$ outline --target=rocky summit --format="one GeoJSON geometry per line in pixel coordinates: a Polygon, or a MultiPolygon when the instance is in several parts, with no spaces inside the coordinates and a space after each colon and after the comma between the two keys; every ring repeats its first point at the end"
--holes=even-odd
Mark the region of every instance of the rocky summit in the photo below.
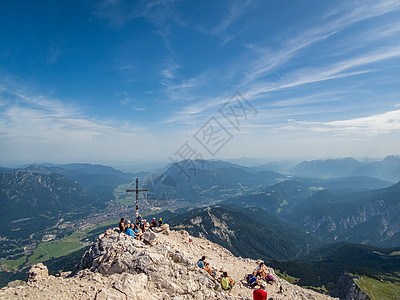
{"type": "MultiPolygon", "coordinates": [[[[119,233],[118,229],[110,229],[100,236],[88,251],[83,256],[80,263],[72,273],[64,273],[57,277],[49,275],[45,266],[41,264],[33,266],[28,279],[26,283],[12,283],[7,287],[0,290],[0,299],[158,299],[172,299],[176,300],[193,299],[252,299],[253,290],[244,279],[245,274],[252,272],[257,265],[257,261],[234,256],[226,249],[203,238],[192,238],[185,230],[173,231],[166,224],[156,232],[147,232],[143,243],[125,234],[119,233]],[[229,276],[237,282],[230,292],[223,291],[216,280],[223,271],[227,271],[229,276]],[[197,266],[198,259],[204,255],[217,274],[214,278],[197,266]]],[[[304,300],[335,299],[291,284],[277,276],[272,268],[267,268],[267,272],[275,278],[275,282],[267,286],[268,299],[300,299],[304,300]]]]}

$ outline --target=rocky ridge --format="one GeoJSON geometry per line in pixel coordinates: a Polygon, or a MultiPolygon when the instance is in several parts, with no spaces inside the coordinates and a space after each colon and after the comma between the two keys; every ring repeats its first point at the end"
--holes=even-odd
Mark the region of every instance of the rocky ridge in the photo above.
{"type": "MultiPolygon", "coordinates": [[[[252,271],[259,262],[234,256],[226,249],[205,239],[192,237],[190,243],[188,234],[185,230],[175,231],[170,231],[167,224],[157,233],[148,232],[146,238],[146,243],[134,239],[127,235],[119,233],[117,229],[110,229],[104,234],[100,235],[98,239],[85,254],[80,263],[72,273],[63,275],[59,277],[49,276],[43,266],[34,266],[26,284],[19,286],[11,285],[0,290],[0,299],[109,299],[172,299],[176,300],[193,299],[252,299],[253,289],[247,285],[244,279],[244,275],[252,271]],[[217,281],[206,272],[197,267],[196,262],[204,254],[212,268],[216,270],[218,276],[224,271],[228,272],[229,276],[235,280],[236,284],[230,292],[222,291],[217,281]]],[[[333,298],[293,285],[277,277],[272,268],[267,268],[268,273],[272,275],[276,280],[273,284],[266,287],[268,298],[277,299],[305,300],[311,299],[320,300],[333,298]]]]}
{"type": "Polygon", "coordinates": [[[331,294],[343,300],[371,300],[369,296],[363,291],[359,288],[356,282],[356,279],[360,279],[358,278],[360,277],[345,273],[338,280],[336,289],[331,294]]]}

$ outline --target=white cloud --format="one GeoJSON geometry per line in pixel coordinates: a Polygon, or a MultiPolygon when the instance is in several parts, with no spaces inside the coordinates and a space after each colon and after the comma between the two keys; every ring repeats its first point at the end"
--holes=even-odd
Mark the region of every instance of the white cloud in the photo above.
{"type": "Polygon", "coordinates": [[[394,110],[384,113],[363,117],[344,120],[339,120],[327,122],[320,122],[300,121],[292,120],[285,126],[282,128],[290,130],[299,130],[299,129],[325,133],[334,133],[352,135],[362,135],[367,136],[385,134],[392,132],[396,133],[400,132],[400,110],[394,110]]]}
{"type": "Polygon", "coordinates": [[[285,75],[285,82],[258,82],[254,87],[243,95],[248,99],[256,98],[263,94],[270,92],[294,87],[306,84],[319,82],[329,80],[349,77],[371,72],[374,70],[360,70],[350,71],[353,69],[367,66],[374,63],[387,59],[400,57],[400,47],[395,47],[393,48],[383,49],[353,58],[338,62],[331,65],[317,68],[313,68],[301,69],[285,75]]]}
{"type": "Polygon", "coordinates": [[[232,23],[242,15],[246,7],[250,4],[251,0],[246,0],[248,1],[239,1],[234,3],[229,6],[229,10],[228,13],[225,18],[222,19],[220,23],[211,30],[212,33],[216,35],[221,33],[225,31],[232,23]]]}
{"type": "Polygon", "coordinates": [[[16,161],[21,160],[59,161],[84,160],[88,161],[110,159],[115,159],[114,154],[127,159],[140,152],[145,156],[149,154],[156,155],[155,151],[147,149],[149,144],[154,143],[157,139],[146,131],[145,127],[120,122],[113,120],[98,120],[84,116],[80,111],[79,107],[69,107],[58,100],[41,96],[31,96],[23,92],[14,93],[15,99],[0,107],[0,147],[2,151],[2,160],[16,161]],[[137,147],[138,141],[143,141],[143,147],[137,147]]]}
{"type": "Polygon", "coordinates": [[[167,63],[166,61],[165,68],[161,71],[161,75],[167,80],[172,80],[176,78],[176,73],[177,71],[180,67],[180,65],[172,61],[168,61],[167,63]]]}
{"type": "Polygon", "coordinates": [[[310,95],[299,97],[291,97],[276,101],[270,104],[273,107],[288,107],[299,106],[310,105],[314,104],[319,103],[334,101],[336,102],[342,98],[344,94],[346,94],[350,91],[336,91],[334,92],[322,92],[310,95]]]}
{"type": "MultiPolygon", "coordinates": [[[[399,3],[395,1],[383,1],[377,2],[373,1],[356,2],[346,3],[335,11],[330,12],[315,22],[318,24],[309,29],[304,29],[303,33],[295,38],[287,38],[282,47],[276,51],[266,47],[261,47],[254,44],[247,46],[259,55],[256,60],[252,54],[251,58],[238,63],[236,68],[229,68],[229,74],[236,74],[227,80],[240,77],[240,74],[245,74],[244,78],[235,83],[235,88],[239,90],[247,100],[261,99],[270,93],[313,83],[356,76],[377,71],[373,64],[386,60],[400,57],[400,47],[391,47],[378,44],[370,50],[361,52],[347,53],[350,45],[343,45],[344,52],[341,56],[336,53],[327,53],[325,61],[313,67],[299,68],[283,72],[277,70],[283,67],[288,62],[300,54],[303,50],[340,32],[359,22],[395,11],[400,9],[399,3]],[[275,72],[277,80],[261,80],[267,75],[275,72]]],[[[189,105],[181,109],[175,116],[171,117],[168,121],[188,119],[183,114],[200,114],[223,102],[226,95],[234,91],[227,92],[220,87],[220,97],[213,96],[205,97],[195,97],[200,95],[195,89],[201,86],[206,88],[208,83],[213,83],[219,80],[222,75],[220,71],[204,73],[207,81],[198,80],[197,76],[169,86],[168,91],[171,97],[177,99],[188,99],[189,105]],[[196,101],[195,105],[189,102],[196,101]]],[[[356,43],[357,39],[362,39],[368,36],[372,39],[381,38],[381,32],[375,28],[367,28],[365,32],[352,36],[352,42],[356,43]]],[[[225,30],[239,15],[220,24],[220,28],[225,30]]],[[[389,32],[389,25],[385,25],[388,33],[396,33],[393,29],[389,32]]]]}
{"type": "MultiPolygon", "coordinates": [[[[335,8],[335,11],[322,18],[322,23],[310,29],[306,30],[298,37],[288,40],[281,50],[273,51],[268,48],[264,48],[253,45],[247,46],[255,51],[262,57],[261,62],[259,59],[254,63],[254,67],[248,71],[244,84],[248,83],[261,78],[267,74],[273,72],[293,58],[303,49],[328,38],[344,30],[350,26],[356,23],[392,12],[400,9],[400,1],[364,1],[360,2],[356,1],[350,5],[346,4],[341,8],[335,8]],[[329,17],[336,17],[332,20],[327,20],[329,17]]],[[[370,38],[379,38],[382,33],[372,29],[369,35],[370,38]]]]}

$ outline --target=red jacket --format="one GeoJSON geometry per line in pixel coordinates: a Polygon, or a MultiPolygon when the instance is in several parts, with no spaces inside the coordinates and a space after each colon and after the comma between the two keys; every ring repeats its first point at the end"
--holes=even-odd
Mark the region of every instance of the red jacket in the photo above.
{"type": "Polygon", "coordinates": [[[253,293],[253,300],[266,300],[267,298],[267,292],[263,291],[265,290],[260,289],[258,290],[254,290],[253,293]]]}

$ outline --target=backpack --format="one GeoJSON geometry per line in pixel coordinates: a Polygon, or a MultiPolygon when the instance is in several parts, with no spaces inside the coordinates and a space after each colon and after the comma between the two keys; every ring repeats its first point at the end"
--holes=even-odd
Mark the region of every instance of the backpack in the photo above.
{"type": "Polygon", "coordinates": [[[274,278],[270,275],[267,275],[266,281],[269,283],[270,282],[274,282],[274,278]]]}
{"type": "Polygon", "coordinates": [[[197,263],[198,267],[202,269],[204,268],[204,264],[202,260],[200,259],[197,263]]]}
{"type": "Polygon", "coordinates": [[[222,289],[227,290],[230,288],[229,281],[228,277],[225,277],[221,278],[221,283],[222,289]]]}
{"type": "Polygon", "coordinates": [[[253,274],[249,274],[246,276],[246,280],[249,285],[253,287],[256,285],[257,285],[257,277],[253,276],[253,274]]]}

